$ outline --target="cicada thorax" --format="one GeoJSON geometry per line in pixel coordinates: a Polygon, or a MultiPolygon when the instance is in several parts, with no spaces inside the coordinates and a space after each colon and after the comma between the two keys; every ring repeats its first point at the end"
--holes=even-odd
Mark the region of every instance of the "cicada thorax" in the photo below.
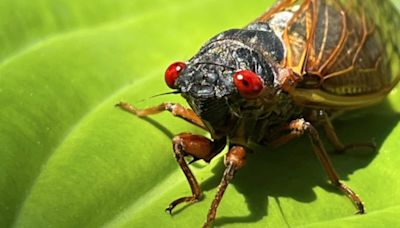
{"type": "Polygon", "coordinates": [[[340,109],[358,108],[369,105],[381,100],[394,86],[399,81],[400,75],[398,68],[400,51],[399,49],[400,35],[395,31],[400,27],[399,14],[390,1],[372,1],[354,0],[350,1],[318,0],[293,1],[289,0],[281,0],[274,7],[259,18],[256,22],[268,23],[276,32],[280,36],[285,47],[285,57],[281,67],[292,69],[295,74],[300,76],[292,95],[299,104],[316,107],[330,107],[340,109]],[[318,99],[311,98],[314,94],[318,94],[318,99]]]}
{"type": "Polygon", "coordinates": [[[274,67],[277,63],[282,62],[284,49],[281,40],[267,24],[255,24],[247,28],[228,30],[217,35],[208,41],[201,49],[188,63],[183,76],[177,79],[176,83],[191,107],[200,117],[214,138],[218,138],[222,136],[228,136],[233,143],[245,145],[254,133],[260,134],[255,128],[260,126],[260,120],[264,128],[268,127],[263,123],[275,104],[275,100],[283,99],[279,96],[275,96],[276,75],[274,67]],[[236,75],[242,72],[242,78],[250,73],[258,78],[262,83],[263,88],[255,94],[243,94],[235,81],[236,75]]]}

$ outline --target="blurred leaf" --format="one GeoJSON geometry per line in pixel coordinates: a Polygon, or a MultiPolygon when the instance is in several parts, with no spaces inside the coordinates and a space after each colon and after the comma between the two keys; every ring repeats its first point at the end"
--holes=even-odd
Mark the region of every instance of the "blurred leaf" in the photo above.
{"type": "MultiPolygon", "coordinates": [[[[23,1],[4,0],[0,4],[0,49],[0,103],[2,107],[0,115],[0,227],[70,227],[125,226],[129,227],[160,226],[173,227],[200,226],[203,222],[223,171],[221,156],[208,165],[200,162],[192,166],[206,197],[199,203],[178,209],[172,217],[162,211],[172,199],[191,193],[188,186],[172,155],[170,138],[181,131],[203,132],[165,113],[147,120],[134,117],[113,107],[120,100],[128,101],[143,107],[156,104],[166,100],[184,102],[181,98],[170,96],[141,100],[168,90],[162,79],[163,70],[171,61],[190,58],[209,37],[225,29],[243,26],[265,10],[269,4],[261,0],[240,1],[216,0],[197,1],[169,0],[103,1],[51,0],[23,1]]],[[[379,152],[375,154],[357,152],[344,155],[333,155],[333,161],[340,175],[365,201],[368,214],[361,216],[353,216],[354,208],[342,194],[328,184],[307,140],[297,140],[274,151],[259,151],[249,155],[248,165],[239,172],[223,199],[215,224],[230,226],[275,227],[308,225],[312,226],[381,225],[392,226],[399,211],[400,199],[397,193],[400,189],[397,167],[400,159],[394,148],[400,148],[399,103],[400,93],[397,89],[389,97],[395,111],[386,104],[337,120],[336,125],[339,134],[347,143],[375,138],[379,146],[379,152]]]]}

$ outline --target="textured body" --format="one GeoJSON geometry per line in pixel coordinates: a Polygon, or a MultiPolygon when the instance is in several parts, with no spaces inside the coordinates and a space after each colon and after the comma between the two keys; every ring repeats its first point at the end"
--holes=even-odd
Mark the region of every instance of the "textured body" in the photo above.
{"type": "Polygon", "coordinates": [[[309,136],[315,153],[331,182],[353,202],[359,214],[364,213],[364,205],[359,197],[353,190],[340,180],[329,158],[315,125],[322,125],[328,139],[337,152],[343,152],[348,149],[359,147],[376,148],[368,143],[346,145],[342,144],[336,134],[331,121],[333,117],[346,111],[372,105],[382,100],[400,80],[400,34],[397,30],[400,26],[400,16],[394,6],[387,0],[298,0],[280,0],[268,11],[252,23],[241,29],[231,29],[214,36],[188,62],[174,62],[167,69],[164,76],[167,85],[185,98],[192,109],[168,102],[145,109],[138,109],[127,103],[118,104],[122,109],[142,117],[167,111],[211,133],[211,139],[206,137],[185,132],[177,135],[172,140],[174,155],[190,186],[192,195],[181,197],[171,202],[166,210],[170,212],[178,205],[184,202],[195,202],[201,199],[202,192],[184,157],[190,156],[194,159],[190,163],[201,159],[209,163],[227,144],[229,148],[224,160],[226,167],[216,194],[210,207],[204,227],[209,227],[215,218],[218,206],[228,185],[238,170],[246,164],[246,152],[250,150],[253,143],[264,145],[278,146],[304,134],[309,136]]]}
{"type": "Polygon", "coordinates": [[[349,1],[345,4],[339,1],[327,0],[306,0],[304,1],[279,1],[270,10],[243,29],[234,29],[223,32],[210,39],[190,61],[184,77],[179,78],[177,83],[193,110],[200,116],[215,139],[227,136],[234,144],[247,145],[251,142],[266,144],[282,136],[274,130],[297,118],[307,118],[308,112],[323,110],[329,115],[372,105],[382,100],[397,83],[400,79],[400,70],[395,67],[400,65],[400,35],[394,31],[400,27],[399,13],[389,1],[349,1]],[[252,100],[244,99],[235,93],[235,89],[232,85],[232,75],[235,70],[247,67],[260,75],[269,88],[259,98],[252,100]]]}
{"type": "Polygon", "coordinates": [[[208,41],[190,61],[187,71],[187,77],[178,79],[183,95],[193,109],[201,118],[215,140],[226,136],[233,144],[247,145],[251,142],[263,144],[266,135],[270,135],[268,130],[287,122],[297,117],[302,113],[303,107],[295,105],[289,94],[280,92],[278,77],[275,71],[275,64],[284,62],[284,47],[281,40],[267,24],[256,24],[244,29],[232,29],[219,34],[208,41]],[[251,69],[263,78],[264,83],[269,85],[270,90],[266,90],[259,98],[250,100],[244,99],[237,93],[235,88],[232,84],[232,73],[241,68],[247,68],[251,69]]]}

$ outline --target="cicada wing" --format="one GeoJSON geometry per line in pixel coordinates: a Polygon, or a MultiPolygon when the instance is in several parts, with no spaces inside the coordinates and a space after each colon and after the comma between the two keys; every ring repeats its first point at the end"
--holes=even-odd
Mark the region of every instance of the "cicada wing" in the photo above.
{"type": "MultiPolygon", "coordinates": [[[[349,95],[353,96],[360,95],[375,94],[378,96],[384,96],[398,81],[400,76],[399,70],[394,68],[399,65],[400,46],[400,36],[395,29],[400,27],[400,16],[397,10],[390,1],[386,0],[376,1],[369,1],[355,0],[343,2],[343,5],[331,0],[327,1],[327,9],[334,8],[330,11],[336,11],[341,10],[342,14],[341,38],[336,41],[331,39],[327,44],[336,44],[341,48],[337,52],[332,48],[333,52],[328,50],[327,54],[322,54],[323,58],[322,62],[316,62],[312,59],[309,59],[307,73],[311,74],[315,73],[322,77],[321,84],[321,89],[330,93],[338,95],[349,95]]],[[[314,47],[322,46],[323,43],[316,41],[321,40],[317,34],[315,34],[314,41],[314,47]]],[[[332,21],[336,16],[333,15],[326,18],[332,21]]],[[[338,23],[336,27],[341,27],[338,23]]]]}
{"type": "Polygon", "coordinates": [[[267,11],[258,18],[257,17],[256,22],[266,22],[270,20],[272,16],[273,16],[277,13],[282,12],[289,9],[290,8],[294,5],[298,4],[299,1],[297,0],[277,0],[269,9],[268,11],[267,11]]]}
{"type": "Polygon", "coordinates": [[[283,67],[289,68],[302,77],[301,81],[293,92],[293,95],[300,104],[310,106],[345,108],[355,108],[369,105],[382,99],[399,80],[400,33],[395,32],[400,26],[400,17],[398,11],[389,0],[374,1],[354,0],[343,1],[337,0],[304,0],[302,1],[279,1],[272,9],[258,19],[263,22],[273,23],[274,19],[282,13],[291,13],[291,18],[287,20],[285,25],[280,33],[286,49],[285,61],[282,63],[283,67]]]}

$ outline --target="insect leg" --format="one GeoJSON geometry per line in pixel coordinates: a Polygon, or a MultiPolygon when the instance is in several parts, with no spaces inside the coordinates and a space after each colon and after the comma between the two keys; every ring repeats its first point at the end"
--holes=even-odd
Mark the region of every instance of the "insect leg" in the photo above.
{"type": "Polygon", "coordinates": [[[211,223],[215,218],[217,210],[224,193],[228,185],[233,178],[236,171],[245,165],[245,159],[246,153],[245,149],[241,146],[233,146],[229,151],[226,156],[224,161],[226,168],[225,170],[217,192],[211,205],[208,213],[206,222],[204,223],[203,227],[210,227],[211,223]]]}
{"type": "Polygon", "coordinates": [[[164,111],[169,111],[173,115],[181,118],[197,126],[206,130],[207,130],[204,125],[200,118],[191,109],[183,107],[182,105],[175,103],[166,102],[156,106],[143,109],[139,109],[128,103],[122,102],[116,104],[116,106],[124,110],[140,117],[145,117],[151,115],[157,114],[164,111]]]}
{"type": "Polygon", "coordinates": [[[224,138],[213,142],[209,139],[205,137],[188,133],[181,133],[173,138],[173,148],[176,159],[183,172],[186,177],[189,184],[192,192],[192,196],[182,197],[177,199],[170,203],[166,209],[170,214],[172,211],[178,204],[185,202],[195,202],[199,200],[202,194],[198,183],[195,177],[191,171],[189,167],[184,158],[186,156],[192,156],[193,160],[189,163],[191,163],[197,160],[202,159],[207,162],[211,161],[211,159],[217,155],[224,147],[226,143],[226,139],[224,138]]]}
{"type": "Polygon", "coordinates": [[[308,122],[304,121],[304,119],[298,119],[291,122],[290,126],[292,130],[301,134],[307,132],[311,140],[315,152],[327,174],[332,183],[348,196],[357,208],[357,214],[364,214],[364,206],[359,196],[349,187],[345,184],[340,181],[338,176],[336,172],[333,167],[333,166],[319,137],[318,131],[308,122]]]}
{"type": "Polygon", "coordinates": [[[328,139],[335,149],[336,154],[337,153],[343,153],[348,150],[350,150],[356,148],[369,148],[375,151],[376,147],[376,146],[374,142],[368,143],[356,143],[344,145],[339,139],[333,126],[330,120],[325,112],[321,112],[322,118],[321,123],[326,133],[328,139]]]}

